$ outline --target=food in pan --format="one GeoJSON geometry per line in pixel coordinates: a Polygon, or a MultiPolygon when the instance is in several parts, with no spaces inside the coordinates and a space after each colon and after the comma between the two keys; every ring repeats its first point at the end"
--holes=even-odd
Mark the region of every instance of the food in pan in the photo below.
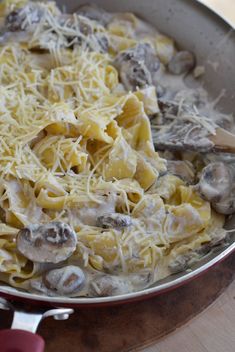
{"type": "Polygon", "coordinates": [[[196,130],[213,133],[216,124],[222,124],[224,128],[231,129],[232,118],[216,113],[202,88],[190,89],[184,83],[185,76],[204,71],[197,68],[194,53],[178,49],[174,41],[130,13],[113,14],[92,5],[81,6],[73,15],[62,12],[54,2],[5,1],[0,4],[1,20],[0,51],[0,279],[17,288],[49,296],[90,297],[112,296],[140,290],[167,276],[187,269],[215,246],[225,243],[227,232],[223,227],[225,216],[234,212],[235,206],[233,195],[234,175],[232,157],[229,163],[220,156],[213,154],[201,131],[199,140],[196,130]],[[194,152],[165,152],[163,145],[168,132],[186,145],[195,143],[194,152]]]}

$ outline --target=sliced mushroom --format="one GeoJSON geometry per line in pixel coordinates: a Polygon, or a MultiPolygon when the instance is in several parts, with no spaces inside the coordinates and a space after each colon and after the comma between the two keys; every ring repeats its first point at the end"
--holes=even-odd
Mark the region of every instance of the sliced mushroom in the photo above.
{"type": "Polygon", "coordinates": [[[179,108],[179,106],[178,102],[171,101],[161,98],[159,98],[158,101],[159,107],[163,116],[167,118],[167,115],[172,115],[177,116],[179,108]]]}
{"type": "Polygon", "coordinates": [[[212,206],[219,214],[230,215],[234,213],[235,213],[235,194],[232,194],[232,195],[223,200],[223,201],[212,203],[212,206]]]}
{"type": "Polygon", "coordinates": [[[170,270],[171,274],[175,274],[183,271],[187,269],[188,267],[188,263],[190,259],[190,256],[188,255],[179,255],[177,258],[169,263],[168,268],[170,270]]]}
{"type": "MultiPolygon", "coordinates": [[[[59,11],[56,15],[56,20],[55,25],[59,25],[58,31],[51,27],[51,22],[47,20],[44,21],[41,29],[43,31],[36,42],[32,44],[34,49],[49,49],[52,44],[61,47],[72,47],[75,45],[81,45],[91,51],[103,52],[107,52],[109,46],[109,42],[107,37],[103,31],[96,31],[88,18],[75,14],[60,14],[59,11]],[[61,26],[64,29],[61,31],[61,26]]],[[[30,2],[26,6],[11,13],[9,15],[6,19],[6,31],[10,32],[17,31],[25,31],[25,34],[34,25],[38,23],[46,13],[46,9],[37,3],[35,4],[30,2]]]]}
{"type": "Polygon", "coordinates": [[[200,88],[194,89],[196,88],[192,89],[186,88],[188,89],[182,89],[177,92],[174,97],[174,99],[175,103],[179,105],[181,109],[187,109],[192,112],[195,108],[193,107],[195,106],[201,109],[201,108],[205,108],[206,104],[208,104],[207,99],[208,99],[206,94],[204,90],[200,88]],[[183,102],[183,107],[182,104],[182,100],[183,102]]]}
{"type": "Polygon", "coordinates": [[[179,273],[188,269],[188,268],[192,267],[192,265],[199,261],[201,258],[205,253],[200,252],[200,249],[195,249],[197,250],[192,250],[187,253],[178,255],[175,259],[171,260],[172,261],[168,264],[168,268],[171,274],[174,274],[179,273]]]}
{"type": "MultiPolygon", "coordinates": [[[[159,128],[167,128],[164,126],[167,126],[172,123],[172,116],[173,116],[177,117],[179,114],[179,104],[173,101],[173,97],[172,100],[170,100],[166,99],[166,94],[168,94],[166,90],[164,94],[163,92],[163,96],[158,96],[158,104],[160,111],[160,113],[158,115],[158,121],[156,121],[156,124],[159,125],[159,128]]],[[[158,135],[158,130],[153,130],[153,131],[154,136],[157,132],[158,135]]],[[[157,92],[157,87],[156,90],[157,92]]]]}
{"type": "Polygon", "coordinates": [[[32,261],[42,263],[58,263],[65,260],[72,255],[76,248],[77,239],[75,233],[72,228],[68,225],[64,223],[60,222],[53,222],[46,224],[42,225],[36,224],[31,224],[19,231],[17,238],[17,248],[24,256],[32,261]]]}
{"type": "Polygon", "coordinates": [[[213,162],[206,166],[202,171],[198,185],[196,186],[201,196],[210,202],[212,206],[217,212],[221,214],[228,215],[235,213],[235,192],[233,184],[234,184],[234,172],[231,167],[222,162],[213,162]]]}
{"type": "Polygon", "coordinates": [[[164,124],[160,130],[154,133],[154,144],[158,150],[164,150],[181,151],[190,150],[204,153],[212,151],[214,147],[214,144],[208,137],[209,134],[207,129],[196,123],[188,121],[181,116],[183,118],[175,119],[172,123],[165,125],[164,124]]]}
{"type": "Polygon", "coordinates": [[[144,63],[132,60],[127,62],[123,62],[120,68],[119,72],[120,76],[120,79],[122,83],[127,90],[136,90],[137,87],[142,88],[143,88],[148,85],[152,85],[152,80],[151,75],[144,63]]]}
{"type": "Polygon", "coordinates": [[[68,42],[68,46],[81,45],[89,50],[94,51],[100,52],[104,53],[108,51],[109,45],[108,37],[106,36],[104,32],[95,31],[92,26],[90,20],[79,15],[62,14],[59,18],[60,24],[63,28],[63,34],[68,42]],[[71,28],[73,33],[75,33],[71,35],[71,28]]]}
{"type": "Polygon", "coordinates": [[[44,14],[44,11],[41,5],[38,3],[29,2],[23,7],[10,12],[6,18],[5,23],[6,30],[11,32],[27,30],[30,26],[34,24],[39,23],[44,14]]]}
{"type": "Polygon", "coordinates": [[[168,160],[167,163],[167,170],[172,174],[179,177],[189,184],[191,184],[194,182],[195,176],[195,170],[191,162],[187,161],[173,160],[168,160]]]}
{"type": "Polygon", "coordinates": [[[169,72],[175,75],[179,75],[184,74],[188,72],[194,68],[195,64],[195,58],[193,54],[187,51],[180,51],[172,58],[168,66],[168,68],[169,72]]]}
{"type": "Polygon", "coordinates": [[[109,13],[103,9],[94,4],[86,4],[88,5],[83,5],[78,8],[77,12],[78,14],[88,18],[91,20],[94,20],[100,23],[105,26],[110,22],[113,16],[111,13],[109,13]]]}
{"type": "Polygon", "coordinates": [[[206,166],[202,171],[199,182],[197,186],[198,190],[202,197],[210,202],[215,203],[219,203],[223,204],[223,200],[227,198],[232,188],[233,178],[230,169],[222,162],[215,162],[206,166]]]}
{"type": "Polygon", "coordinates": [[[132,291],[131,286],[128,282],[121,278],[115,276],[107,275],[103,275],[96,278],[95,278],[90,282],[89,291],[89,295],[93,297],[99,297],[114,296],[124,294],[132,291]]]}
{"type": "Polygon", "coordinates": [[[206,255],[212,250],[218,247],[225,245],[227,242],[228,236],[226,230],[222,229],[220,229],[213,237],[210,242],[205,243],[203,244],[198,248],[190,251],[189,253],[180,255],[178,256],[168,264],[168,268],[172,275],[173,274],[179,273],[183,271],[184,271],[190,267],[204,256],[206,255]]]}
{"type": "Polygon", "coordinates": [[[229,236],[225,229],[221,229],[219,230],[218,230],[211,240],[212,241],[202,244],[202,246],[198,249],[195,252],[201,255],[205,255],[209,253],[212,250],[216,248],[218,248],[226,244],[229,236]]]}
{"type": "Polygon", "coordinates": [[[152,74],[153,74],[159,70],[160,66],[160,62],[155,52],[155,51],[150,44],[146,43],[141,43],[143,44],[138,44],[135,51],[135,56],[137,60],[144,61],[146,66],[150,72],[152,74]]]}
{"type": "Polygon", "coordinates": [[[79,32],[85,35],[89,35],[93,33],[93,30],[91,25],[90,25],[88,20],[83,18],[84,17],[77,16],[70,14],[62,14],[59,18],[59,22],[62,27],[67,28],[71,28],[75,30],[79,29],[79,32]]]}
{"type": "Polygon", "coordinates": [[[224,244],[228,241],[230,234],[224,229],[219,229],[213,237],[210,243],[212,247],[214,247],[219,246],[224,244]]]}
{"type": "Polygon", "coordinates": [[[127,90],[136,90],[137,87],[142,88],[153,83],[152,77],[158,70],[160,66],[160,62],[150,44],[145,43],[145,44],[142,43],[137,45],[137,46],[126,51],[121,52],[117,57],[114,63],[118,69],[121,81],[127,90]]]}
{"type": "Polygon", "coordinates": [[[132,220],[130,216],[119,213],[106,213],[97,218],[97,226],[100,227],[107,229],[110,228],[121,228],[128,227],[132,225],[132,220]]]}
{"type": "Polygon", "coordinates": [[[83,287],[85,283],[85,276],[83,271],[79,267],[70,265],[65,267],[60,268],[51,270],[43,274],[42,278],[42,282],[46,288],[58,295],[62,296],[66,296],[73,295],[79,292],[83,287]]]}

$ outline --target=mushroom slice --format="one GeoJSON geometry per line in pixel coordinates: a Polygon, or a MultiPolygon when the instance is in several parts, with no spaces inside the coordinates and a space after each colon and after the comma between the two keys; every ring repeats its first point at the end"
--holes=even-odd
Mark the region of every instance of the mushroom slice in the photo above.
{"type": "Polygon", "coordinates": [[[200,259],[205,253],[201,253],[198,248],[198,250],[192,250],[188,252],[190,253],[182,254],[178,255],[175,259],[171,260],[169,264],[168,263],[168,268],[171,274],[176,274],[184,271],[188,269],[200,259]]]}
{"type": "Polygon", "coordinates": [[[65,260],[72,255],[76,248],[77,240],[76,235],[72,228],[68,225],[64,223],[60,222],[53,222],[41,225],[37,224],[32,224],[20,230],[17,236],[17,248],[24,256],[32,261],[42,263],[58,263],[65,260]]]}
{"type": "Polygon", "coordinates": [[[137,87],[142,88],[152,84],[152,80],[151,75],[147,68],[143,62],[139,62],[134,60],[129,60],[131,61],[123,62],[119,69],[120,79],[126,89],[129,90],[135,91],[137,87]]]}
{"type": "Polygon", "coordinates": [[[128,227],[132,225],[132,220],[130,216],[119,213],[106,213],[97,218],[97,226],[100,227],[107,229],[110,228],[121,228],[128,227]]]}
{"type": "Polygon", "coordinates": [[[63,14],[59,17],[60,24],[63,28],[63,34],[68,42],[68,46],[72,46],[76,44],[81,45],[89,50],[94,51],[100,52],[104,53],[108,51],[109,45],[109,41],[107,36],[105,33],[94,30],[91,23],[89,19],[79,15],[63,14]],[[72,34],[70,33],[72,29],[72,34]]]}
{"type": "Polygon", "coordinates": [[[121,81],[124,85],[127,90],[136,90],[136,87],[143,88],[152,84],[152,77],[158,70],[160,66],[160,62],[150,44],[145,43],[141,43],[135,47],[122,52],[118,55],[114,63],[117,68],[118,68],[121,81]]]}
{"type": "MultiPolygon", "coordinates": [[[[79,16],[77,16],[70,14],[61,14],[59,17],[59,22],[63,29],[72,29],[75,31],[79,32],[85,36],[90,35],[94,32],[93,31],[92,27],[87,19],[79,16]]],[[[68,35],[67,32],[66,35],[68,35]]]]}
{"type": "Polygon", "coordinates": [[[43,8],[37,3],[30,2],[23,7],[10,12],[6,18],[5,23],[6,30],[12,32],[18,31],[22,31],[26,30],[32,25],[39,23],[45,12],[43,8]]]}
{"type": "Polygon", "coordinates": [[[181,151],[190,150],[204,153],[212,151],[214,147],[214,143],[208,138],[208,130],[199,124],[190,121],[182,115],[182,118],[178,119],[176,118],[172,123],[162,126],[160,130],[156,133],[154,133],[154,143],[157,150],[166,150],[181,151]]]}
{"type": "Polygon", "coordinates": [[[142,44],[138,44],[135,51],[135,57],[137,60],[144,61],[146,66],[150,72],[152,74],[153,74],[159,70],[160,66],[160,62],[155,52],[155,51],[150,44],[146,43],[140,43],[142,44]]]}
{"type": "Polygon", "coordinates": [[[169,269],[171,274],[175,274],[186,270],[188,268],[188,264],[190,259],[190,256],[188,255],[179,255],[177,258],[169,263],[168,268],[169,269]]]}
{"type": "Polygon", "coordinates": [[[188,72],[194,68],[195,64],[195,59],[194,55],[190,52],[186,51],[180,51],[172,58],[168,66],[168,68],[169,72],[175,75],[179,75],[184,74],[188,72]]]}
{"type": "Polygon", "coordinates": [[[211,250],[218,249],[227,244],[228,242],[229,237],[229,233],[225,231],[227,230],[222,229],[218,229],[220,230],[216,231],[215,235],[213,235],[213,237],[210,242],[204,243],[201,246],[201,247],[196,250],[196,254],[197,253],[200,255],[204,255],[208,254],[211,250]]]}
{"type": "Polygon", "coordinates": [[[235,213],[235,195],[233,183],[234,177],[232,168],[222,162],[213,162],[206,166],[202,171],[199,182],[196,186],[198,190],[202,197],[209,201],[214,209],[219,213],[225,215],[229,215],[235,213]]]}
{"type": "Polygon", "coordinates": [[[42,282],[47,289],[61,296],[68,296],[73,295],[79,292],[83,287],[85,283],[85,277],[84,273],[80,268],[76,266],[71,265],[60,268],[51,270],[43,274],[42,278],[42,282]]]}
{"type": "Polygon", "coordinates": [[[78,14],[88,18],[91,20],[97,21],[98,22],[105,26],[110,22],[113,16],[112,14],[99,7],[94,4],[88,4],[80,6],[76,12],[78,14]]]}
{"type": "Polygon", "coordinates": [[[206,166],[202,171],[201,175],[200,180],[197,186],[198,190],[202,197],[209,201],[213,203],[217,203],[222,201],[228,197],[231,191],[232,187],[233,179],[231,171],[228,166],[227,166],[222,162],[214,162],[206,166]]]}
{"type": "Polygon", "coordinates": [[[188,89],[182,89],[175,94],[174,99],[175,104],[178,104],[178,109],[179,107],[181,111],[189,112],[190,113],[195,110],[195,106],[199,108],[205,108],[208,103],[207,102],[207,96],[205,92],[200,88],[192,89],[186,88],[188,89]],[[183,100],[183,104],[181,104],[182,102],[183,100]]]}
{"type": "Polygon", "coordinates": [[[133,289],[129,283],[125,280],[121,278],[115,276],[107,275],[102,275],[95,278],[90,282],[89,291],[89,295],[92,297],[99,297],[114,296],[124,294],[132,291],[133,289]]]}
{"type": "Polygon", "coordinates": [[[173,160],[168,160],[167,163],[167,168],[168,172],[174,175],[179,177],[183,180],[189,184],[191,184],[194,182],[195,176],[195,170],[191,162],[187,161],[173,160]]]}
{"type": "Polygon", "coordinates": [[[223,201],[212,203],[212,207],[217,211],[217,213],[226,215],[230,215],[234,213],[235,213],[235,194],[232,194],[232,195],[223,200],[223,201]]]}

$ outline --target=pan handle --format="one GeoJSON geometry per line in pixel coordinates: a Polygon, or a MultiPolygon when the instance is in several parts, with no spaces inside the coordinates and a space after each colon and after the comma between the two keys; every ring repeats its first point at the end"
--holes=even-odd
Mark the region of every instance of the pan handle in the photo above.
{"type": "Polygon", "coordinates": [[[28,331],[16,329],[6,329],[0,331],[0,344],[1,352],[36,352],[42,352],[44,351],[45,343],[42,337],[38,335],[28,331]]]}
{"type": "Polygon", "coordinates": [[[43,352],[44,350],[45,343],[42,337],[37,334],[36,333],[38,326],[42,320],[48,317],[52,317],[56,320],[67,320],[72,313],[74,312],[73,309],[67,308],[59,308],[49,309],[43,308],[34,310],[34,308],[20,303],[13,304],[3,298],[0,298],[0,309],[9,310],[13,311],[13,319],[11,329],[0,330],[0,352],[43,352]]]}

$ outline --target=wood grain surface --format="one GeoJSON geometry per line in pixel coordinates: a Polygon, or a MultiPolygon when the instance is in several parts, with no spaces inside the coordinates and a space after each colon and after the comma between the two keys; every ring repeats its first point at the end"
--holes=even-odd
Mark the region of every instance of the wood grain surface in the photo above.
{"type": "Polygon", "coordinates": [[[199,315],[184,326],[160,341],[159,341],[151,347],[142,349],[142,348],[138,351],[149,352],[195,352],[235,352],[235,280],[230,285],[215,302],[199,315]]]}

